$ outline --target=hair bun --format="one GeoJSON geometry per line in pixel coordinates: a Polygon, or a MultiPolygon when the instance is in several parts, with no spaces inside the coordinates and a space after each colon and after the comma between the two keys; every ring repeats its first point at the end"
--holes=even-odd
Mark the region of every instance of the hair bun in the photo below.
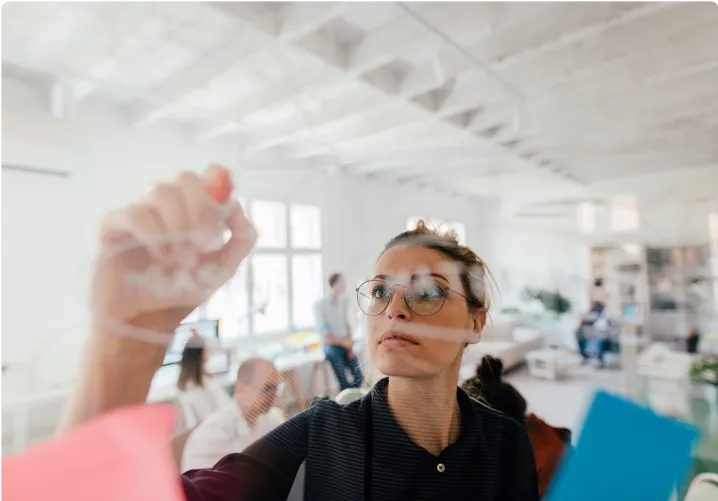
{"type": "Polygon", "coordinates": [[[485,355],[482,360],[477,369],[477,376],[484,384],[495,384],[500,383],[503,369],[503,364],[501,360],[488,355],[485,355]]]}

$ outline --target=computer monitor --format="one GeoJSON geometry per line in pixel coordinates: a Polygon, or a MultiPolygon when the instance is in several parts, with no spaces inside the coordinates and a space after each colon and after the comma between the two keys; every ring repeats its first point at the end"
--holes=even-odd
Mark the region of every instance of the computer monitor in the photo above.
{"type": "MultiPolygon", "coordinates": [[[[196,333],[206,339],[219,339],[219,320],[199,320],[199,321],[183,323],[176,329],[171,343],[169,345],[163,361],[163,366],[175,364],[180,362],[185,345],[192,335],[196,333]]],[[[216,360],[211,365],[208,360],[208,366],[216,366],[216,360]]]]}

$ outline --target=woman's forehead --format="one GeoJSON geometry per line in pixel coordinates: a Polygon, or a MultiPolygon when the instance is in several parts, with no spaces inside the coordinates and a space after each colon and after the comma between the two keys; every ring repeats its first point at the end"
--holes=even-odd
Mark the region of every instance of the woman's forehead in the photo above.
{"type": "Polygon", "coordinates": [[[424,247],[412,246],[396,246],[384,252],[375,265],[375,275],[382,275],[386,277],[405,277],[417,275],[440,275],[452,282],[459,279],[461,272],[461,265],[438,251],[424,247]]]}

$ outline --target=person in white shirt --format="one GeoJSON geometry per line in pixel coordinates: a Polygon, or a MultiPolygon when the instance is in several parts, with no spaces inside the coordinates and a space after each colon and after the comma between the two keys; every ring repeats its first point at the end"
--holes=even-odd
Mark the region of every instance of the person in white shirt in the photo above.
{"type": "Polygon", "coordinates": [[[201,423],[189,436],[182,455],[182,471],[213,467],[223,456],[240,451],[285,421],[285,417],[274,406],[280,378],[277,369],[269,359],[254,358],[245,361],[239,367],[235,389],[235,398],[201,423]]]}
{"type": "Polygon", "coordinates": [[[181,409],[185,429],[193,428],[219,409],[232,400],[220,384],[205,372],[205,365],[209,351],[203,338],[194,331],[194,335],[186,343],[180,363],[180,373],[177,386],[180,391],[178,398],[181,409]]]}

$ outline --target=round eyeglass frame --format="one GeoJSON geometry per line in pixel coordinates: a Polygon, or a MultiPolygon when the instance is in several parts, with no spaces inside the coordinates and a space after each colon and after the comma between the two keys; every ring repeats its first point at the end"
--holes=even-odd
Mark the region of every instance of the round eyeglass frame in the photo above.
{"type": "MultiPolygon", "coordinates": [[[[403,299],[410,311],[417,315],[426,317],[438,314],[441,310],[446,302],[447,298],[446,292],[450,291],[464,298],[468,304],[475,306],[475,302],[472,299],[448,286],[442,285],[438,285],[439,288],[442,292],[442,296],[443,300],[440,307],[435,312],[428,314],[422,314],[415,311],[408,302],[406,294],[405,294],[403,299]]],[[[391,291],[391,295],[389,300],[380,312],[373,314],[367,313],[362,307],[359,296],[361,288],[368,283],[373,282],[380,282],[387,283],[382,280],[371,279],[364,282],[358,287],[355,290],[357,297],[357,303],[361,312],[368,316],[377,316],[383,314],[394,299],[395,295],[394,289],[398,287],[408,289],[409,286],[398,284],[388,287],[391,291]]]]}

